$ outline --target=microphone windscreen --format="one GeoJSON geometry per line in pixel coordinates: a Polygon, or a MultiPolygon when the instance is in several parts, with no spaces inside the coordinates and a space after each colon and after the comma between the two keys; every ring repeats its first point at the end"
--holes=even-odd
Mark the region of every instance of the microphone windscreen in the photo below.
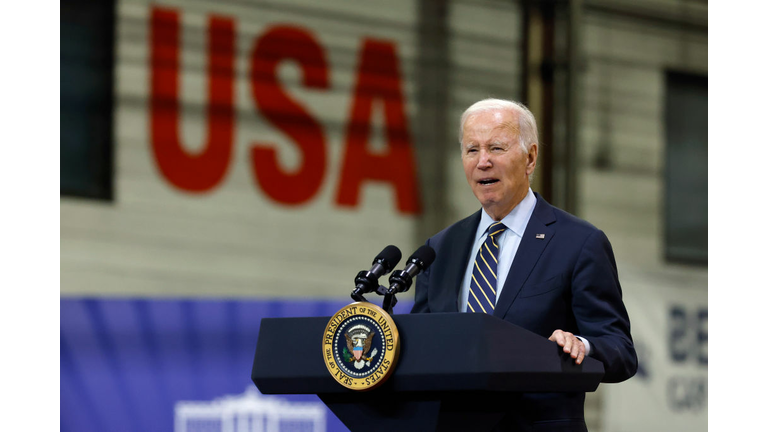
{"type": "Polygon", "coordinates": [[[393,245],[389,245],[383,249],[378,256],[374,259],[373,263],[379,263],[383,265],[389,272],[398,264],[401,259],[402,255],[400,249],[393,245]]]}
{"type": "Polygon", "coordinates": [[[414,259],[419,261],[422,267],[422,271],[429,267],[434,261],[436,257],[436,253],[432,247],[425,245],[423,245],[414,252],[409,260],[410,261],[414,259]]]}

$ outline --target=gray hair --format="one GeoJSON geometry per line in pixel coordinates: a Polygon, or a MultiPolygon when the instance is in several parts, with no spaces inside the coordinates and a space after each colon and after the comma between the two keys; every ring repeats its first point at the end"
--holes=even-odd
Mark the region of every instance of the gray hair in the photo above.
{"type": "Polygon", "coordinates": [[[463,136],[463,128],[466,121],[472,115],[482,112],[494,110],[510,110],[518,113],[519,143],[523,151],[527,153],[532,143],[538,143],[538,135],[536,121],[534,116],[529,109],[521,103],[513,101],[500,99],[488,98],[475,103],[465,110],[461,117],[459,132],[459,143],[461,143],[463,136]]]}

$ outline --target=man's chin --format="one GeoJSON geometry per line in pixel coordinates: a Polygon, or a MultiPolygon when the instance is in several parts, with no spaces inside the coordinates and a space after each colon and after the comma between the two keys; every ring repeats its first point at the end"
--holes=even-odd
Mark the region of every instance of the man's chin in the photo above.
{"type": "Polygon", "coordinates": [[[510,208],[509,203],[502,201],[498,199],[486,199],[480,200],[481,205],[487,214],[496,220],[500,220],[504,217],[511,212],[512,208],[510,208]]]}
{"type": "Polygon", "coordinates": [[[484,201],[480,201],[483,208],[486,212],[487,213],[492,216],[500,211],[502,206],[500,204],[497,200],[482,200],[484,201]]]}
{"type": "Polygon", "coordinates": [[[505,200],[503,198],[503,194],[496,191],[479,191],[476,195],[476,197],[480,203],[484,206],[494,206],[502,204],[505,200]]]}
{"type": "Polygon", "coordinates": [[[490,209],[494,207],[498,204],[497,200],[491,197],[484,196],[480,195],[482,196],[476,196],[481,205],[485,210],[490,209]]]}

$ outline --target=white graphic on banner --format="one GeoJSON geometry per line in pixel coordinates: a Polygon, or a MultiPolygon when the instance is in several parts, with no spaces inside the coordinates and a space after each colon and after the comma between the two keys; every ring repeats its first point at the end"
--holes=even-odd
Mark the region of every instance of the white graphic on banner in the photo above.
{"type": "Polygon", "coordinates": [[[209,401],[180,401],[175,404],[175,432],[324,432],[326,428],[326,407],[320,402],[290,402],[277,396],[263,396],[254,386],[249,386],[243,394],[235,395],[228,395],[209,401]]]}
{"type": "Polygon", "coordinates": [[[636,376],[624,383],[601,385],[604,396],[605,422],[603,430],[613,432],[637,432],[652,431],[668,432],[706,431],[708,415],[708,307],[706,273],[699,279],[691,280],[687,287],[663,283],[651,284],[638,280],[634,282],[630,271],[621,284],[625,286],[624,300],[630,315],[632,333],[638,357],[638,370],[636,376]]]}

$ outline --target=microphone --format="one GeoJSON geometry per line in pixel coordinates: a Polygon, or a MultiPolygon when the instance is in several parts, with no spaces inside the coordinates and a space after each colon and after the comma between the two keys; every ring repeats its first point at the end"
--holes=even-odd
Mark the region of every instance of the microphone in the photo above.
{"type": "Polygon", "coordinates": [[[393,272],[389,279],[390,285],[387,295],[392,295],[400,292],[404,292],[408,290],[412,284],[413,278],[421,272],[427,269],[433,262],[436,256],[434,249],[427,245],[423,245],[412,254],[408,259],[405,269],[393,272]]]}
{"type": "Polygon", "coordinates": [[[373,261],[371,269],[368,271],[363,270],[358,273],[355,279],[355,283],[356,287],[350,296],[357,301],[366,301],[362,294],[376,291],[379,287],[378,278],[392,271],[399,262],[402,256],[401,250],[393,245],[387,245],[376,257],[373,261]]]}

